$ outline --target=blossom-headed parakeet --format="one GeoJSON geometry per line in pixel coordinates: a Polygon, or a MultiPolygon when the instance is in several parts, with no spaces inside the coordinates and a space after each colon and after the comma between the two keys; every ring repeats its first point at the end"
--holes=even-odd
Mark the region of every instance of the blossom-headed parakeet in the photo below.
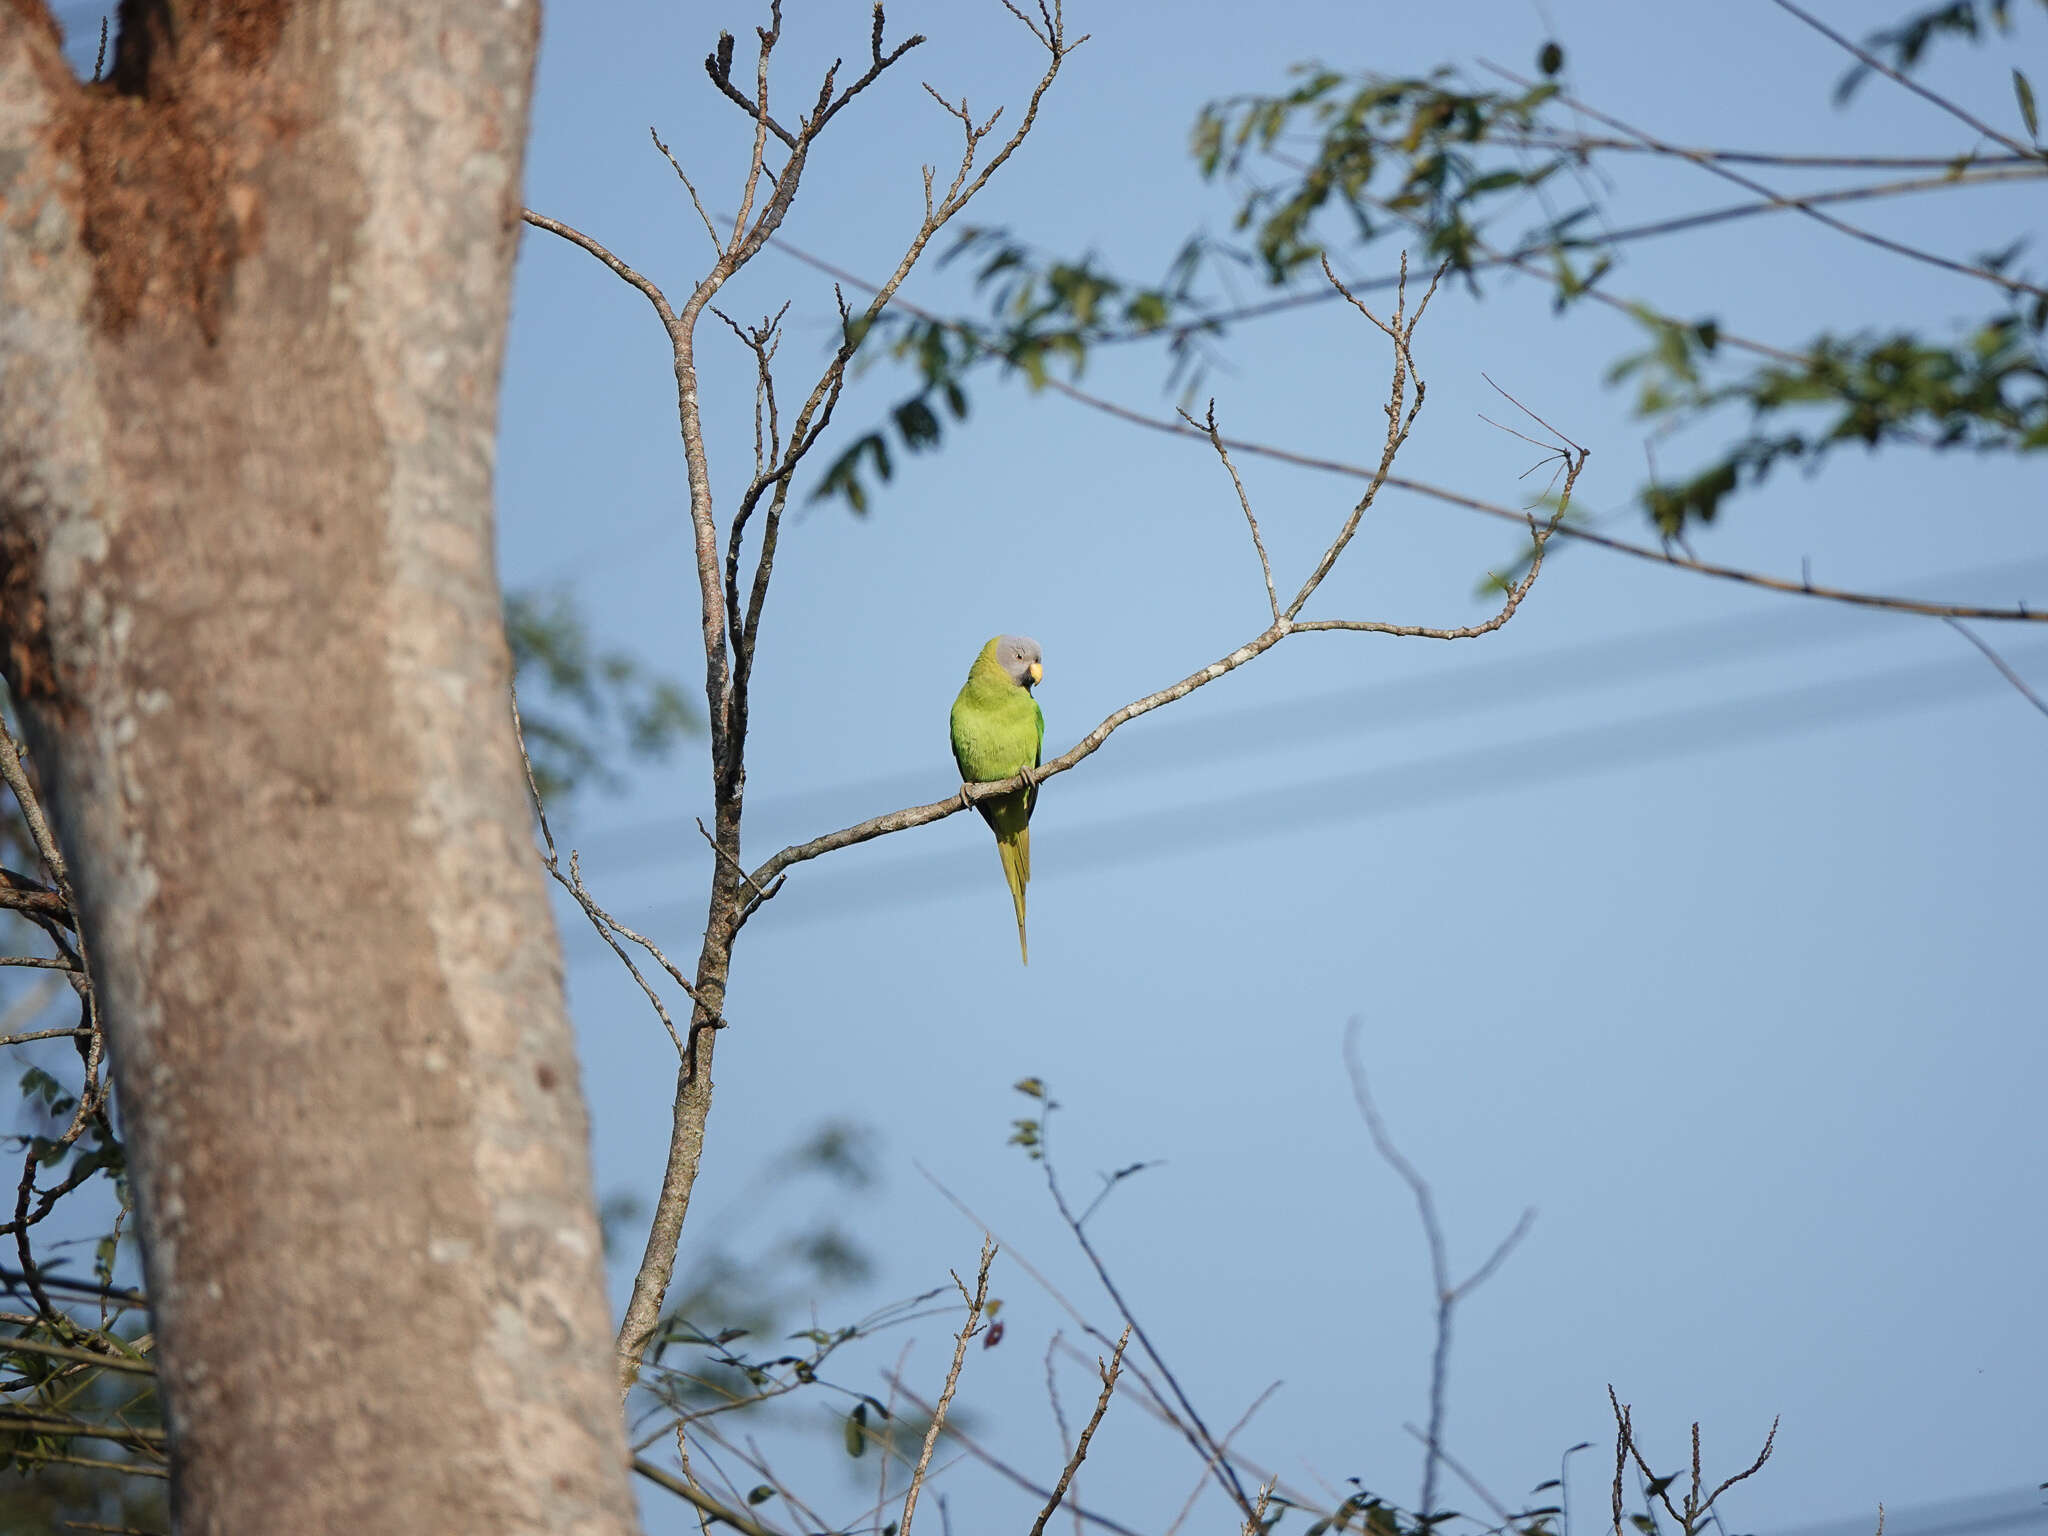
{"type": "MultiPolygon", "coordinates": [[[[951,709],[951,744],[964,783],[1002,781],[1041,764],[1044,730],[1042,711],[1030,691],[1044,675],[1038,643],[1023,636],[1001,635],[989,640],[978,655],[951,709]]],[[[1025,887],[1030,875],[1030,820],[1038,790],[1034,783],[1014,792],[977,801],[977,808],[996,835],[999,854],[1014,903],[1022,958],[1028,965],[1028,947],[1025,936],[1025,887]]]]}

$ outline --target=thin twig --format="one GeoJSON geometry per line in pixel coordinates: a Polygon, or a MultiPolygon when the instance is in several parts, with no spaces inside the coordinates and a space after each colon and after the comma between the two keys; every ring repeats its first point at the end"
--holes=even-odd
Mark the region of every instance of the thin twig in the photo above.
{"type": "Polygon", "coordinates": [[[88,1365],[122,1373],[153,1377],[158,1373],[151,1362],[137,1358],[16,1337],[0,1339],[0,1355],[16,1352],[88,1365]]]}
{"type": "Polygon", "coordinates": [[[667,144],[663,142],[656,130],[650,125],[650,136],[656,148],[667,160],[678,179],[683,185],[711,240],[714,253],[723,250],[723,243],[695,188],[667,144]]]}
{"type": "MultiPolygon", "coordinates": [[[[1826,153],[1771,152],[1695,146],[1694,153],[1716,160],[1799,169],[1888,170],[1945,170],[1958,164],[1955,156],[1907,155],[1897,156],[1826,153]]],[[[1494,140],[1505,147],[1582,155],[1597,152],[1649,153],[1646,147],[1636,140],[1540,130],[1532,134],[1500,133],[1494,140]]],[[[1971,165],[2037,165],[2037,156],[2029,153],[2020,155],[1983,156],[1969,159],[1971,165]]]]}
{"type": "MultiPolygon", "coordinates": [[[[46,1274],[34,1277],[48,1289],[95,1299],[105,1298],[144,1308],[150,1305],[148,1297],[141,1292],[133,1289],[113,1287],[46,1274]]],[[[27,1284],[30,1278],[26,1273],[0,1267],[0,1281],[10,1285],[27,1284]]]]}
{"type": "Polygon", "coordinates": [[[1957,618],[1948,615],[1946,622],[1974,646],[2018,692],[2044,716],[2048,716],[2048,704],[2005,660],[1998,652],[1957,618]]]}
{"type": "Polygon", "coordinates": [[[25,1461],[41,1463],[77,1466],[160,1480],[168,1480],[170,1474],[166,1470],[138,1463],[78,1457],[44,1452],[25,1446],[15,1446],[11,1453],[25,1461]]]}
{"type": "Polygon", "coordinates": [[[70,1027],[0,1037],[0,1047],[17,1045],[55,1038],[88,1038],[92,1032],[88,1029],[79,1027],[70,1027]]]}
{"type": "Polygon", "coordinates": [[[1758,1473],[1771,1456],[1774,1448],[1775,1435],[1781,1419],[1775,1417],[1761,1449],[1755,1459],[1743,1470],[1727,1478],[1708,1495],[1701,1510],[1710,1510],[1721,1495],[1730,1488],[1758,1473]]]}
{"type": "Polygon", "coordinates": [[[635,1457],[632,1462],[633,1472],[691,1504],[705,1516],[730,1526],[744,1536],[778,1536],[770,1530],[739,1511],[713,1498],[692,1483],[643,1458],[635,1457]]]}
{"type": "Polygon", "coordinates": [[[1039,1133],[1039,1162],[1056,1209],[1128,1329],[1136,1334],[1145,1356],[1172,1393],[1182,1415],[1173,1422],[1203,1462],[1205,1476],[1212,1473],[1242,1513],[1250,1514],[1252,1504],[1216,1436],[1208,1427],[1190,1397],[1141,1324],[1108,1267],[1064,1197],[1050,1146],[1050,1119],[1057,1106],[1048,1098],[1039,1133]]]}
{"type": "Polygon", "coordinates": [[[1205,432],[1231,480],[1247,523],[1259,559],[1272,617],[1277,622],[1281,616],[1270,563],[1256,516],[1250,505],[1244,485],[1229,456],[1228,449],[1220,435],[1216,419],[1214,397],[1209,402],[1205,423],[1198,423],[1184,410],[1177,412],[1189,425],[1205,432]]]}
{"type": "Polygon", "coordinates": [[[1960,106],[1887,64],[1790,0],[1774,0],[1779,6],[1856,58],[1867,68],[1882,74],[2017,155],[2032,157],[2036,152],[1979,119],[1960,106]]]}
{"type": "Polygon", "coordinates": [[[622,937],[645,948],[694,1002],[697,992],[653,942],[620,923],[599,905],[587,888],[580,873],[580,856],[572,849],[568,873],[563,871],[523,734],[523,725],[514,685],[508,689],[514,731],[526,776],[532,805],[546,849],[542,861],[549,874],[573,897],[601,938],[625,966],[659,1017],[679,1053],[686,1053],[686,1047],[662,998],[618,940],[622,937]]]}
{"type": "Polygon", "coordinates": [[[917,1503],[928,1472],[933,1450],[944,1425],[963,1367],[969,1341],[980,1331],[980,1321],[986,1311],[988,1278],[997,1250],[993,1237],[984,1235],[975,1288],[971,1295],[955,1273],[954,1280],[968,1306],[967,1316],[956,1336],[956,1348],[941,1394],[931,1414],[921,1449],[906,1492],[903,1511],[898,1527],[898,1536],[909,1536],[917,1503]]]}
{"type": "Polygon", "coordinates": [[[45,1435],[69,1439],[93,1439],[160,1454],[160,1449],[168,1440],[167,1432],[159,1429],[115,1426],[83,1420],[33,1413],[10,1408],[0,1410],[0,1431],[40,1436],[45,1435]]]}
{"type": "MultiPolygon", "coordinates": [[[[1061,1442],[1063,1455],[1072,1456],[1073,1441],[1058,1388],[1054,1357],[1064,1340],[1064,1334],[1056,1329],[1049,1339],[1043,1362],[1043,1367],[1048,1398],[1061,1442]]],[[[1072,1512],[1077,1536],[1083,1531],[1082,1520],[1077,1508],[1072,1512]]]]}
{"type": "Polygon", "coordinates": [[[1127,1323],[1107,1366],[1097,1363],[1102,1382],[1102,1388],[1092,1415],[1082,1431],[1053,1491],[1035,1520],[1030,1536],[1042,1536],[1047,1523],[1063,1501],[1079,1467],[1084,1460],[1092,1437],[1107,1411],[1121,1368],[1124,1351],[1131,1335],[1132,1325],[1127,1323]]]}
{"type": "MultiPolygon", "coordinates": [[[[976,1460],[1015,1486],[1039,1500],[1048,1499],[1052,1491],[1033,1481],[980,1444],[969,1433],[949,1422],[945,1431],[948,1438],[957,1443],[976,1460]]],[[[1082,1520],[1116,1536],[1144,1536],[1140,1532],[1111,1518],[1079,1506],[1070,1496],[1064,1503],[1082,1520]]],[[[890,1378],[890,1384],[919,1412],[929,1414],[932,1406],[900,1381],[890,1378]]]]}
{"type": "Polygon", "coordinates": [[[595,257],[617,276],[644,295],[661,318],[665,327],[673,328],[678,320],[666,297],[658,286],[615,256],[600,243],[573,227],[525,207],[520,216],[528,224],[556,235],[595,257]]]}
{"type": "Polygon", "coordinates": [[[1416,1203],[1427,1245],[1435,1300],[1436,1332],[1432,1357],[1424,1472],[1418,1514],[1425,1520],[1436,1514],[1437,1465],[1443,1458],[1442,1436],[1447,1404],[1448,1364],[1456,1305],[1487,1280],[1525,1236],[1534,1218],[1534,1208],[1527,1209],[1486,1260],[1461,1283],[1451,1279],[1447,1247],[1432,1187],[1394,1143],[1372,1097],[1358,1047],[1363,1024],[1354,1017],[1346,1027],[1344,1053],[1356,1103],[1378,1153],[1408,1187],[1416,1203]]]}
{"type": "Polygon", "coordinates": [[[1255,1508],[1248,1512],[1242,1531],[1242,1536],[1259,1536],[1267,1527],[1266,1514],[1273,1491],[1272,1484],[1265,1484],[1260,1487],[1255,1508]]]}
{"type": "MultiPolygon", "coordinates": [[[[1258,1394],[1240,1417],[1224,1434],[1214,1450],[1205,1460],[1194,1487],[1162,1536],[1175,1536],[1193,1512],[1202,1490],[1206,1486],[1214,1464],[1228,1456],[1233,1442],[1257,1413],[1279,1389],[1281,1382],[1275,1380],[1258,1394]]],[[[1269,1497],[1276,1480],[1266,1479],[1266,1491],[1269,1497]]]]}
{"type": "MultiPolygon", "coordinates": [[[[1504,1531],[1511,1526],[1516,1518],[1494,1494],[1466,1467],[1446,1449],[1439,1445],[1436,1449],[1437,1458],[1466,1484],[1493,1512],[1504,1531]]],[[[1423,1429],[1411,1423],[1404,1423],[1403,1430],[1426,1447],[1430,1444],[1429,1437],[1423,1429]]]]}
{"type": "MultiPolygon", "coordinates": [[[[1817,222],[1845,236],[1908,259],[1993,284],[2010,294],[2048,297],[2048,289],[1975,264],[1959,261],[1898,241],[1833,216],[1808,202],[1781,193],[1725,165],[1657,138],[1566,94],[1557,98],[1567,106],[1617,131],[1637,138],[1652,150],[1691,162],[1714,175],[1817,222]]],[[[1528,90],[1533,82],[1501,66],[1483,61],[1488,69],[1528,90]]]]}
{"type": "Polygon", "coordinates": [[[1623,1500],[1623,1480],[1627,1464],[1628,1450],[1631,1435],[1630,1407],[1620,1404],[1611,1383],[1608,1388],[1612,1409],[1616,1422],[1615,1468],[1612,1483],[1612,1525],[1614,1536],[1622,1536],[1623,1500]]]}

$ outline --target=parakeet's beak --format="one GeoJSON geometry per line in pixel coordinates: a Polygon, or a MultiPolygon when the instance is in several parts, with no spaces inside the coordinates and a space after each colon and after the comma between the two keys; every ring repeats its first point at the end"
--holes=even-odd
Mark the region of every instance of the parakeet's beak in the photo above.
{"type": "Polygon", "coordinates": [[[1043,673],[1042,663],[1034,662],[1029,666],[1027,675],[1031,686],[1036,686],[1042,681],[1043,673]]]}

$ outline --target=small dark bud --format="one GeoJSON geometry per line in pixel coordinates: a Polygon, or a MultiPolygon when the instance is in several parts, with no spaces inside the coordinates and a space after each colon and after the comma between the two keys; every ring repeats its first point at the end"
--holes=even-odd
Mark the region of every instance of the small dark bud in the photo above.
{"type": "Polygon", "coordinates": [[[1538,54],[1538,65],[1541,72],[1547,77],[1556,77],[1564,68],[1564,50],[1555,40],[1544,43],[1538,54]]]}

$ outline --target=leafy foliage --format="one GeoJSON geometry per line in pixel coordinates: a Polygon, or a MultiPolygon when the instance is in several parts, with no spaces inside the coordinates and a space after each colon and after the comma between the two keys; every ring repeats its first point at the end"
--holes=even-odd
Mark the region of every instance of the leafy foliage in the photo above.
{"type": "MultiPolygon", "coordinates": [[[[987,322],[886,310],[872,328],[886,336],[885,355],[913,370],[919,388],[890,409],[887,426],[904,452],[922,453],[942,443],[944,416],[963,423],[970,412],[965,379],[975,368],[993,365],[1006,374],[1020,374],[1033,390],[1046,386],[1053,363],[1065,363],[1069,377],[1079,377],[1091,347],[1168,333],[1168,349],[1178,372],[1193,357],[1193,330],[1171,328],[1193,305],[1193,285],[1209,247],[1194,239],[1177,254],[1161,284],[1142,287],[1107,275],[1088,256],[1073,264],[1046,257],[1003,227],[969,227],[961,231],[937,264],[979,257],[974,282],[989,304],[987,322]]],[[[863,472],[886,485],[895,474],[888,429],[864,431],[827,466],[812,494],[812,500],[839,498],[858,516],[870,508],[863,472]]]]}
{"type": "MultiPolygon", "coordinates": [[[[0,1339],[0,1350],[13,1377],[5,1403],[5,1427],[0,1427],[0,1536],[38,1536],[67,1527],[168,1530],[166,1485],[160,1478],[122,1473],[121,1467],[160,1467],[161,1453],[148,1448],[163,1429],[153,1378],[112,1372],[14,1349],[0,1339]],[[112,1439],[76,1431],[79,1425],[101,1425],[112,1439]]],[[[8,1337],[28,1343],[65,1343],[50,1326],[9,1326],[8,1337]]],[[[140,1326],[129,1322],[115,1331],[132,1348],[140,1326]]]]}
{"type": "MultiPolygon", "coordinates": [[[[1644,514],[1667,538],[1716,519],[1730,499],[1787,463],[1815,472],[1840,447],[2021,454],[2048,448],[2048,299],[2018,267],[2026,241],[1974,259],[1978,268],[2020,282],[1989,314],[1939,331],[1892,323],[1849,334],[1822,333],[1793,348],[1733,342],[1716,316],[1687,320],[1604,292],[1623,242],[1661,228],[1615,232],[1587,166],[1618,146],[1583,134],[1560,87],[1566,51],[1553,39],[1538,50],[1539,83],[1509,90],[1470,89],[1448,68],[1417,75],[1350,74],[1322,64],[1301,65],[1285,91],[1239,94],[1200,109],[1190,149],[1204,177],[1231,188],[1233,243],[1190,237],[1159,285],[1136,285],[1087,258],[1075,262],[1040,252],[1007,230],[971,230],[948,256],[980,255],[975,280],[987,317],[896,319],[892,356],[916,368],[919,390],[833,463],[813,494],[868,509],[864,475],[889,480],[891,433],[910,452],[930,451],[942,437],[941,402],[955,421],[966,417],[969,375],[984,367],[1042,389],[1055,362],[1077,379],[1097,347],[1164,342],[1170,388],[1193,380],[1233,326],[1329,295],[1299,285],[1325,257],[1399,237],[1461,277],[1476,295],[1485,272],[1506,265],[1544,277],[1560,312],[1592,296],[1628,310],[1646,329],[1646,346],[1615,361],[1608,380],[1634,388],[1636,409],[1659,436],[1727,412],[1742,420],[1704,461],[1672,481],[1653,477],[1637,495],[1644,514]],[[1263,303],[1222,304],[1205,277],[1245,269],[1283,296],[1263,303]]],[[[1901,72],[1915,69],[1943,37],[1984,38],[2011,31],[2011,0],[1956,0],[1918,13],[1868,39],[1870,51],[1901,72]]],[[[2038,146],[2038,114],[2031,82],[2013,70],[2016,112],[2038,146]]],[[[1967,186],[1989,156],[1975,149],[1950,165],[1949,180],[1967,186]]],[[[2048,173],[2048,151],[2036,171],[2006,155],[1993,168],[2002,179],[2048,173]]],[[[1835,90],[1846,103],[1870,69],[1859,62],[1835,90]]]]}
{"type": "Polygon", "coordinates": [[[1683,325],[1642,309],[1636,312],[1652,339],[1644,351],[1623,357],[1609,371],[1610,382],[1637,381],[1639,414],[1675,423],[1724,404],[1748,407],[1753,425],[1716,462],[1683,482],[1645,486],[1641,504],[1662,533],[1676,536],[1690,523],[1713,522],[1726,498],[1741,486],[1759,484],[1779,463],[1798,462],[1814,469],[1836,447],[1901,445],[2029,453],[2048,446],[2048,354],[2041,344],[2045,302],[1991,320],[1955,345],[1935,345],[1905,331],[1840,338],[1822,334],[1794,361],[1767,363],[1715,385],[1706,378],[1719,339],[1714,321],[1683,325]],[[1764,427],[1788,415],[1822,415],[1818,429],[1771,431],[1764,427]]]}
{"type": "MultiPolygon", "coordinates": [[[[1945,37],[1961,37],[1977,43],[1993,28],[2001,35],[2011,32],[2011,0],[1949,0],[1909,16],[1899,24],[1872,34],[1865,42],[1866,49],[1905,74],[1918,67],[1936,41],[1945,37]]],[[[1846,103],[1873,72],[1870,66],[1859,61],[1839,80],[1833,96],[1838,104],[1846,103]]],[[[2041,0],[2042,8],[2048,11],[2048,0],[2041,0]]]]}
{"type": "MultiPolygon", "coordinates": [[[[1397,228],[1421,227],[1429,263],[1470,275],[1481,243],[1477,213],[1500,196],[1540,187],[1569,162],[1563,154],[1551,154],[1529,169],[1504,160],[1495,143],[1505,135],[1526,135],[1539,127],[1541,110],[1559,94],[1550,81],[1515,93],[1460,91],[1446,68],[1425,77],[1353,77],[1317,64],[1297,67],[1302,82],[1285,94],[1239,96],[1203,107],[1193,131],[1192,152],[1205,178],[1228,176],[1244,184],[1233,226],[1247,233],[1271,283],[1283,285],[1324,255],[1327,247],[1314,221],[1333,202],[1343,211],[1358,242],[1364,245],[1397,228]],[[1247,178],[1256,156],[1295,169],[1296,178],[1273,184],[1247,178]],[[1313,134],[1313,152],[1306,161],[1283,152],[1289,136],[1305,127],[1313,134]]],[[[1552,222],[1549,239],[1561,243],[1590,207],[1552,222]]]]}

